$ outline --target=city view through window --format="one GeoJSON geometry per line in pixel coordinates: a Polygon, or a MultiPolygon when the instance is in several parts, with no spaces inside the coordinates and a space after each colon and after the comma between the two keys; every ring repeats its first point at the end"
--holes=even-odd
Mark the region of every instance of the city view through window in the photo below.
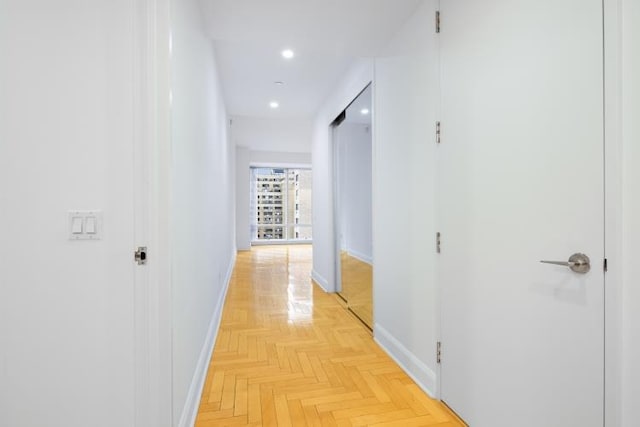
{"type": "Polygon", "coordinates": [[[256,242],[269,241],[310,241],[312,237],[311,202],[311,169],[267,168],[251,168],[251,192],[252,240],[256,242]]]}

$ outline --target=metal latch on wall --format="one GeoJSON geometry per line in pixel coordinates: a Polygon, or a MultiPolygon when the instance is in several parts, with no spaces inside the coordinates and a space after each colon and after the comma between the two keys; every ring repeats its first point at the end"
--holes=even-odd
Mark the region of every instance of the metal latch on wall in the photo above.
{"type": "Polygon", "coordinates": [[[145,265],[147,262],[147,247],[138,247],[138,248],[134,254],[134,258],[136,263],[139,265],[145,265]]]}

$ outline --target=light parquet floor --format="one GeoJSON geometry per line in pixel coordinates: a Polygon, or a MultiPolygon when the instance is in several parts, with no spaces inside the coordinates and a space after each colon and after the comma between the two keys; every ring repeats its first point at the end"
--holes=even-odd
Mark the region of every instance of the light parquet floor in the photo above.
{"type": "Polygon", "coordinates": [[[196,427],[235,425],[270,426],[421,426],[451,427],[462,426],[440,403],[429,398],[384,352],[373,340],[368,330],[337,302],[336,296],[325,293],[310,281],[311,247],[305,246],[254,247],[251,251],[239,253],[225,304],[220,328],[203,390],[196,427]]]}

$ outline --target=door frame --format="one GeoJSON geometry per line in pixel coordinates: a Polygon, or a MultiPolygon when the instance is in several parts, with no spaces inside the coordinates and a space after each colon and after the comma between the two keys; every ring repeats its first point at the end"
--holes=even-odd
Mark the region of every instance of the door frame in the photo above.
{"type": "Polygon", "coordinates": [[[340,123],[335,124],[338,118],[330,124],[330,138],[331,160],[332,191],[333,213],[333,239],[334,267],[335,293],[347,303],[346,299],[342,294],[341,250],[340,245],[340,239],[339,235],[341,228],[341,222],[339,218],[339,214],[340,208],[338,186],[339,172],[337,165],[338,157],[338,130],[340,123]]]}
{"type": "Polygon", "coordinates": [[[134,416],[136,427],[169,427],[173,426],[172,384],[171,287],[170,214],[171,139],[170,124],[170,49],[171,39],[170,0],[135,0],[132,4],[134,63],[131,76],[133,80],[133,133],[134,137],[133,150],[134,171],[133,178],[135,231],[132,237],[132,263],[134,270],[134,323],[133,327],[134,351],[134,416]],[[148,264],[140,266],[133,264],[133,251],[139,246],[147,246],[148,264]]]}
{"type": "Polygon", "coordinates": [[[604,425],[611,427],[621,425],[622,373],[622,234],[623,206],[622,159],[622,88],[621,84],[622,70],[622,4],[620,0],[603,0],[604,26],[604,107],[605,203],[605,256],[608,261],[608,270],[605,276],[605,362],[604,371],[605,391],[604,411],[605,415],[604,425]]]}

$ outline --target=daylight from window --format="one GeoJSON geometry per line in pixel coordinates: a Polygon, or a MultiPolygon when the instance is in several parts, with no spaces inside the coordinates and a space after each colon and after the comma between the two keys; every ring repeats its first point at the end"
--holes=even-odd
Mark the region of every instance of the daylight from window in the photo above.
{"type": "Polygon", "coordinates": [[[251,168],[251,213],[252,241],[257,242],[274,241],[297,242],[295,241],[310,242],[312,238],[311,203],[311,169],[269,168],[251,168]]]}

